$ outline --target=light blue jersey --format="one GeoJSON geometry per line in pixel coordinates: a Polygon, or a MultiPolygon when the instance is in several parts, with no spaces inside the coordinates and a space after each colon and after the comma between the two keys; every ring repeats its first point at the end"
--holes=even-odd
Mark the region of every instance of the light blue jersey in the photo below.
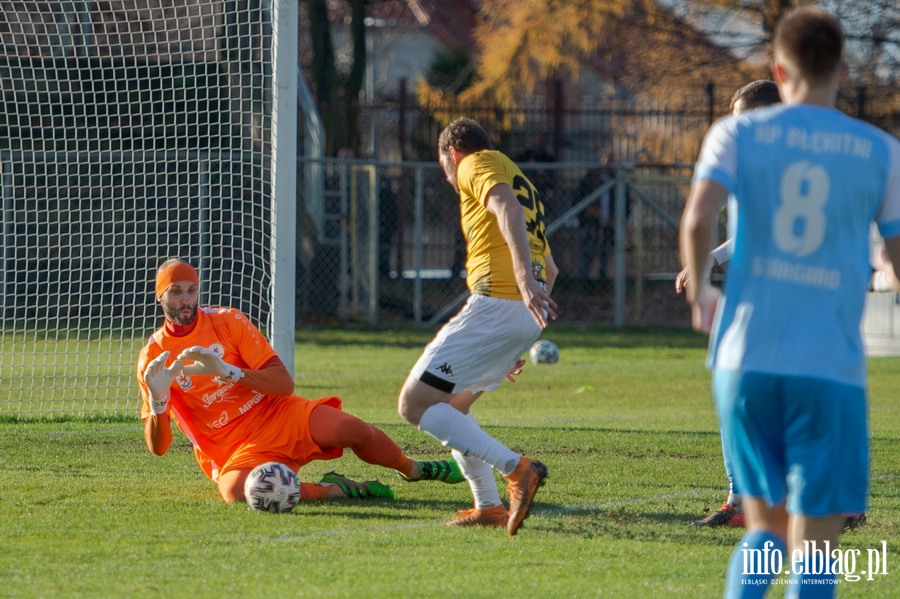
{"type": "Polygon", "coordinates": [[[884,238],[900,235],[900,144],[895,137],[833,109],[807,105],[780,105],[730,117],[716,123],[708,134],[695,170],[694,180],[708,179],[723,185],[733,197],[729,201],[734,229],[735,248],[710,341],[710,366],[716,368],[822,378],[852,385],[865,385],[866,369],[860,326],[869,275],[869,224],[874,220],[884,238]]]}

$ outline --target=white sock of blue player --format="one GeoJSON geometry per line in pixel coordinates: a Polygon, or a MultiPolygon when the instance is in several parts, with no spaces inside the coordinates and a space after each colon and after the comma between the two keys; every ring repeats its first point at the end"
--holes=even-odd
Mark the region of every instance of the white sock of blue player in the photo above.
{"type": "Polygon", "coordinates": [[[436,438],[445,446],[458,451],[463,454],[480,458],[506,477],[514,471],[520,456],[482,430],[476,422],[446,403],[438,403],[427,409],[420,419],[419,429],[436,438]]]}
{"type": "Polygon", "coordinates": [[[738,543],[731,557],[727,574],[725,599],[762,599],[773,581],[777,576],[774,571],[780,572],[788,557],[786,543],[782,538],[768,531],[755,531],[746,533],[738,543]]]}
{"type": "Polygon", "coordinates": [[[727,504],[739,512],[742,512],[742,508],[741,495],[735,491],[735,484],[734,486],[733,478],[729,477],[729,492],[727,500],[727,504]]]}
{"type": "Polygon", "coordinates": [[[725,450],[724,437],[720,434],[722,439],[723,457],[724,466],[727,478],[729,482],[729,493],[726,503],[737,510],[741,512],[741,498],[740,494],[736,489],[731,462],[728,457],[727,451],[725,450]]]}

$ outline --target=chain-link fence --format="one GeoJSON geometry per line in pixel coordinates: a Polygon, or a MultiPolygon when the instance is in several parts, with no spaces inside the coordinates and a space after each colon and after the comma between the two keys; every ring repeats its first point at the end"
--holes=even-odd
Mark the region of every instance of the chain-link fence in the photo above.
{"type": "MultiPolygon", "coordinates": [[[[458,199],[437,163],[409,162],[401,163],[332,159],[301,162],[300,176],[322,180],[323,193],[304,198],[299,218],[297,311],[300,324],[324,317],[365,320],[374,323],[402,320],[433,326],[447,319],[458,309],[465,297],[465,246],[459,226],[458,199]]],[[[560,321],[663,326],[688,326],[690,315],[682,297],[675,295],[672,282],[680,268],[678,253],[678,225],[689,184],[690,166],[636,166],[628,164],[552,163],[529,162],[520,165],[542,194],[551,249],[561,272],[553,295],[560,305],[560,321]]]]}

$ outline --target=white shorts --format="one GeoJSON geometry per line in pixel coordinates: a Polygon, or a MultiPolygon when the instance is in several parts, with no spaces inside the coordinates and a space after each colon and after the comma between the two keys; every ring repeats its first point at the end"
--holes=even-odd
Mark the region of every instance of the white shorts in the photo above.
{"type": "Polygon", "coordinates": [[[530,347],[540,335],[542,330],[521,300],[500,299],[477,295],[471,295],[459,313],[446,323],[428,345],[410,372],[410,376],[439,390],[452,394],[465,390],[473,392],[490,391],[498,387],[513,368],[516,362],[530,347]]]}

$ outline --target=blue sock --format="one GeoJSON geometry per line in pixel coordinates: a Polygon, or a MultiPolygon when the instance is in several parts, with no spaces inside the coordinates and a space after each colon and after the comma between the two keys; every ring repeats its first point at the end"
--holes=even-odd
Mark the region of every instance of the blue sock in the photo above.
{"type": "MultiPolygon", "coordinates": [[[[806,556],[798,572],[793,573],[785,597],[792,599],[830,599],[836,596],[836,590],[834,570],[837,565],[823,553],[813,553],[806,556]],[[827,575],[825,571],[825,561],[832,562],[827,575]]],[[[793,569],[798,569],[796,564],[793,569]]]]}
{"type": "Polygon", "coordinates": [[[773,579],[777,578],[788,558],[786,543],[782,538],[769,531],[755,531],[746,533],[739,542],[731,557],[727,574],[725,599],[760,599],[764,597],[773,579]]]}

